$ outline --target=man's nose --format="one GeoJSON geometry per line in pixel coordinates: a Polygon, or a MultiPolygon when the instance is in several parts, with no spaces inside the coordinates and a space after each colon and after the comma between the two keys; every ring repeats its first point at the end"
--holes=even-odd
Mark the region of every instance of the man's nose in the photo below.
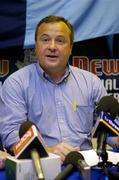
{"type": "Polygon", "coordinates": [[[56,44],[54,40],[51,40],[49,43],[49,48],[52,49],[56,49],[56,44]]]}

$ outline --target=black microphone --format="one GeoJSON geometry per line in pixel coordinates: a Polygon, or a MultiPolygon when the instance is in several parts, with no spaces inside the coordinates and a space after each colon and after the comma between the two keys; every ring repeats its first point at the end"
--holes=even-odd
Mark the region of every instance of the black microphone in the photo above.
{"type": "Polygon", "coordinates": [[[33,162],[38,180],[44,180],[44,176],[40,159],[40,157],[47,157],[48,155],[48,153],[45,147],[44,142],[41,136],[36,127],[33,123],[29,121],[25,121],[20,127],[19,132],[19,136],[21,139],[13,146],[15,156],[20,159],[24,159],[31,158],[33,162]]]}
{"type": "MultiPolygon", "coordinates": [[[[30,129],[32,125],[35,125],[36,126],[34,123],[28,120],[26,121],[24,121],[21,125],[19,129],[19,137],[22,138],[22,137],[28,130],[29,129],[30,129]]],[[[38,129],[37,126],[36,128],[38,129]]]]}
{"type": "Polygon", "coordinates": [[[97,154],[98,156],[103,158],[104,161],[106,161],[108,157],[107,158],[106,147],[106,142],[107,136],[112,135],[118,136],[119,134],[119,123],[118,125],[115,118],[119,115],[119,104],[117,100],[112,96],[105,96],[101,98],[101,99],[97,104],[96,110],[95,111],[100,117],[99,121],[96,124],[94,128],[98,128],[96,129],[97,133],[97,154]]]}
{"type": "Polygon", "coordinates": [[[110,114],[110,116],[114,119],[117,117],[115,116],[119,116],[119,104],[117,99],[112,96],[104,96],[104,98],[103,96],[97,104],[96,107],[95,111],[97,115],[98,114],[102,111],[106,113],[110,114]]]}
{"type": "MultiPolygon", "coordinates": [[[[37,176],[39,180],[44,180],[44,176],[41,163],[40,156],[36,149],[37,148],[35,148],[31,150],[30,155],[32,159],[35,169],[37,176]]],[[[21,124],[19,131],[19,137],[22,138],[24,134],[29,130],[27,129],[30,129],[32,125],[36,125],[30,121],[25,121],[25,122],[21,124]]]]}
{"type": "Polygon", "coordinates": [[[48,152],[47,151],[46,145],[41,135],[38,130],[38,129],[35,125],[35,124],[28,120],[24,122],[23,122],[20,127],[19,130],[19,134],[20,140],[13,146],[14,156],[15,154],[16,158],[23,159],[27,159],[31,158],[30,154],[30,150],[34,148],[37,150],[40,156],[41,157],[45,157],[49,156],[48,152]]]}
{"type": "Polygon", "coordinates": [[[81,172],[82,168],[83,170],[85,169],[89,169],[89,167],[85,161],[83,155],[80,153],[76,151],[73,151],[69,153],[66,157],[64,161],[64,166],[65,166],[62,172],[58,174],[56,178],[54,179],[57,180],[62,180],[67,178],[67,176],[69,176],[73,170],[75,170],[79,169],[81,172]]]}

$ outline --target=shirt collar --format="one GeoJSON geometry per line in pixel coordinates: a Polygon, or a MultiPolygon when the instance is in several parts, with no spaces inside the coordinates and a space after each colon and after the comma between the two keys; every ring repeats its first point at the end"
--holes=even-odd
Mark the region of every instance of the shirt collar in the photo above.
{"type": "Polygon", "coordinates": [[[70,74],[70,67],[68,63],[66,70],[65,71],[65,73],[62,77],[58,83],[57,81],[57,83],[53,81],[49,75],[45,72],[39,64],[38,62],[37,64],[37,69],[40,76],[43,80],[47,80],[53,83],[58,84],[63,83],[61,82],[66,82],[68,78],[68,77],[70,74]]]}

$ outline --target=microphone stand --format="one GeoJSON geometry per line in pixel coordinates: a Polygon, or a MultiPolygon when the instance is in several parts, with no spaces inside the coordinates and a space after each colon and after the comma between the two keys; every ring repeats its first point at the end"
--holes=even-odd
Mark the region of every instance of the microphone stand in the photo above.
{"type": "Polygon", "coordinates": [[[99,154],[97,153],[99,157],[99,160],[101,157],[101,161],[99,163],[98,161],[97,167],[98,167],[103,171],[105,178],[106,176],[109,180],[110,179],[109,176],[110,178],[109,173],[109,168],[113,167],[114,166],[112,162],[108,161],[108,154],[106,150],[106,144],[107,146],[106,141],[104,141],[103,144],[103,149],[99,154]]]}
{"type": "Polygon", "coordinates": [[[108,161],[108,154],[106,150],[106,144],[107,146],[106,139],[106,134],[104,134],[105,139],[104,137],[102,143],[102,148],[100,149],[99,150],[97,146],[97,155],[99,156],[99,160],[101,159],[100,163],[99,161],[98,164],[97,165],[92,167],[92,169],[103,170],[104,176],[109,177],[108,167],[109,168],[110,168],[114,166],[112,162],[108,161]]]}
{"type": "Polygon", "coordinates": [[[106,168],[111,167],[113,166],[113,163],[109,161],[108,160],[108,154],[106,150],[106,144],[105,147],[104,151],[100,154],[99,159],[101,158],[102,161],[100,162],[98,162],[97,166],[103,168],[108,167],[106,168]]]}
{"type": "Polygon", "coordinates": [[[107,132],[106,134],[106,129],[102,129],[102,130],[101,134],[100,131],[97,135],[97,154],[99,157],[99,161],[101,157],[101,159],[102,161],[97,164],[99,168],[100,167],[105,168],[106,167],[110,167],[114,164],[108,161],[108,154],[106,150],[106,146],[107,146],[106,140],[108,136],[107,132]]]}

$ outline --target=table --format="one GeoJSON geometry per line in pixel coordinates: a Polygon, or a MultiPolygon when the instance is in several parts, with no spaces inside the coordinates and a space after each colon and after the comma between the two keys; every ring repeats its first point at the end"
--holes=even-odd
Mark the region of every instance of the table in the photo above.
{"type": "MultiPolygon", "coordinates": [[[[91,169],[91,174],[90,172],[91,178],[89,179],[94,180],[106,180],[106,178],[104,174],[104,170],[96,165],[97,166],[92,166],[91,169]]],[[[67,178],[67,180],[80,180],[81,178],[81,173],[77,170],[75,171],[73,171],[67,178]]],[[[6,180],[6,173],[5,169],[1,170],[0,171],[0,180],[6,180]]],[[[108,172],[114,172],[112,173],[118,172],[119,174],[119,166],[118,168],[114,166],[113,166],[109,168],[108,167],[108,172]]],[[[113,150],[114,154],[112,155],[116,154],[114,155],[118,155],[118,156],[115,156],[117,160],[117,162],[119,162],[119,158],[119,154],[116,153],[119,153],[119,151],[115,150],[113,150]]],[[[91,158],[94,158],[94,154],[92,155],[89,154],[88,156],[90,157],[91,155],[91,158]]],[[[64,167],[62,165],[62,171],[64,167]]],[[[85,152],[88,153],[90,152],[85,152]]]]}

